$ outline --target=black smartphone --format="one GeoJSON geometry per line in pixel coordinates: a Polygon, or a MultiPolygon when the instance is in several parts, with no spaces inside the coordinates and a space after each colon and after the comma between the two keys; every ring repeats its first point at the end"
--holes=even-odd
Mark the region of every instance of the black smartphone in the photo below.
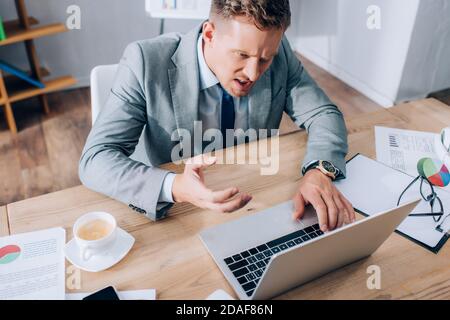
{"type": "Polygon", "coordinates": [[[120,300],[114,287],[110,286],[107,287],[89,295],[83,298],[83,300],[120,300]]]}

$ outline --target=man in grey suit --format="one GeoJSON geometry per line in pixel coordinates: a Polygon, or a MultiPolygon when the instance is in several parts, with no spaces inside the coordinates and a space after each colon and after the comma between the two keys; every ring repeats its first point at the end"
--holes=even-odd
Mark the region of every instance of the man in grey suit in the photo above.
{"type": "MultiPolygon", "coordinates": [[[[164,218],[174,202],[188,202],[200,207],[220,212],[232,212],[245,206],[251,199],[251,195],[240,193],[237,187],[214,191],[204,185],[202,170],[215,162],[209,158],[200,156],[200,162],[186,164],[183,174],[176,174],[157,168],[160,164],[172,161],[171,154],[177,143],[170,138],[181,130],[194,131],[194,121],[202,121],[203,131],[214,128],[223,131],[233,129],[278,129],[284,110],[300,128],[308,131],[308,146],[302,169],[303,177],[294,196],[295,210],[292,218],[301,218],[307,205],[312,204],[317,212],[321,229],[327,231],[354,221],[355,215],[352,206],[334,186],[331,180],[345,178],[345,156],[347,152],[347,133],[342,114],[310,77],[294,54],[284,34],[290,23],[291,14],[288,0],[213,0],[209,20],[186,35],[172,34],[133,43],[128,46],[121,60],[110,96],[98,117],[87,140],[79,165],[80,180],[88,187],[125,203],[131,208],[153,220],[164,218]],[[140,156],[130,157],[136,149],[140,149],[140,156]]],[[[193,154],[201,154],[203,150],[197,148],[193,154]]]]}

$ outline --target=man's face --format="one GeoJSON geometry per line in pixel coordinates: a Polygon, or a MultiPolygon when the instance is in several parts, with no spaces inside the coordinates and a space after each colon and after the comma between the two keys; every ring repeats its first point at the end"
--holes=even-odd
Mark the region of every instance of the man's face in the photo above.
{"type": "Polygon", "coordinates": [[[243,17],[237,17],[229,20],[217,19],[210,22],[206,22],[203,27],[204,54],[206,62],[221,84],[226,91],[233,96],[240,97],[248,95],[255,83],[270,66],[274,57],[277,53],[284,31],[278,29],[260,30],[250,21],[243,17]]]}

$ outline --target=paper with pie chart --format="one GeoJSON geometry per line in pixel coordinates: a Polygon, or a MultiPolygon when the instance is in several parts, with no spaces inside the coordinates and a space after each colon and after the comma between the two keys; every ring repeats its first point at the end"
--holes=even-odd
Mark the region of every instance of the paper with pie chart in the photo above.
{"type": "MultiPolygon", "coordinates": [[[[392,168],[396,169],[412,176],[418,176],[418,170],[417,166],[420,159],[424,158],[428,158],[440,160],[435,148],[435,139],[438,134],[436,133],[401,129],[378,126],[375,126],[375,137],[376,157],[377,161],[381,162],[392,168]]],[[[449,178],[449,176],[445,169],[436,168],[438,174],[433,177],[439,180],[437,186],[444,180],[449,178]]],[[[440,189],[450,192],[450,184],[440,189]]]]}
{"type": "Polygon", "coordinates": [[[6,245],[8,246],[0,247],[0,264],[7,264],[12,262],[17,259],[20,255],[21,251],[20,247],[16,245],[6,245]]]}
{"type": "Polygon", "coordinates": [[[48,299],[63,300],[65,297],[65,263],[63,249],[65,241],[65,230],[62,228],[53,228],[39,231],[19,234],[0,238],[0,300],[39,300],[48,299]]]}

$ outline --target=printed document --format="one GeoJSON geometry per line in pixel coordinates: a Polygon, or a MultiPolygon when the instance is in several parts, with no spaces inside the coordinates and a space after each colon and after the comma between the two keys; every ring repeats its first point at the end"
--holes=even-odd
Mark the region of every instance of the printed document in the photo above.
{"type": "Polygon", "coordinates": [[[0,300],[64,300],[65,296],[65,260],[63,250],[65,242],[65,230],[62,228],[53,228],[39,231],[19,234],[0,238],[0,300]]]}

